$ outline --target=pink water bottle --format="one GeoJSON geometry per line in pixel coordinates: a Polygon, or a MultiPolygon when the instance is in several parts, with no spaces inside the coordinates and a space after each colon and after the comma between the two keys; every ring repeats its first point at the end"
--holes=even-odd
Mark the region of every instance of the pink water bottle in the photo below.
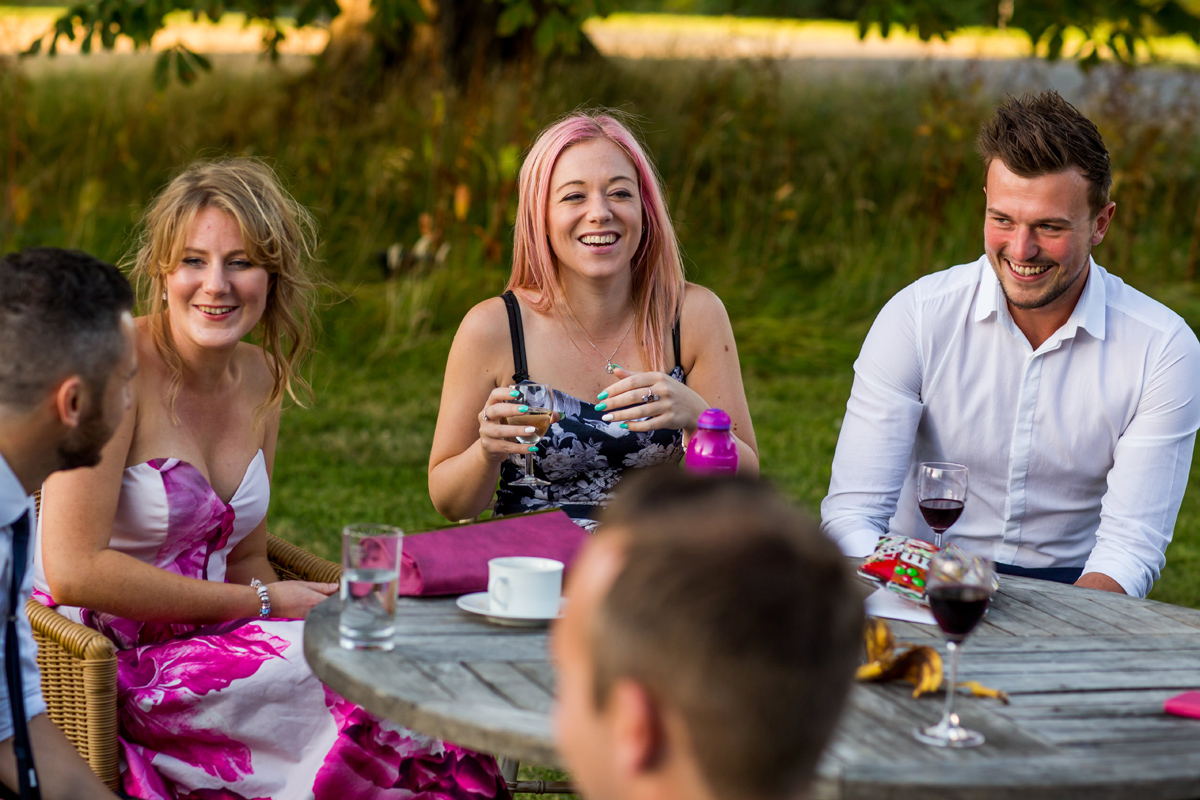
{"type": "Polygon", "coordinates": [[[735,438],[731,432],[731,420],[728,414],[719,408],[708,408],[698,418],[698,429],[689,442],[685,458],[685,467],[690,472],[700,474],[736,474],[738,461],[737,447],[735,438]]]}

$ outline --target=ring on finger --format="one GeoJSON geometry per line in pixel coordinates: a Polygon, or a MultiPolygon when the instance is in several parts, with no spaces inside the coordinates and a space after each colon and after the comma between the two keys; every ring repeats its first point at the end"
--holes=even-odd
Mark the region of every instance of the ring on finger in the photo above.
{"type": "Polygon", "coordinates": [[[643,403],[658,402],[660,399],[659,395],[651,392],[641,397],[643,403]]]}

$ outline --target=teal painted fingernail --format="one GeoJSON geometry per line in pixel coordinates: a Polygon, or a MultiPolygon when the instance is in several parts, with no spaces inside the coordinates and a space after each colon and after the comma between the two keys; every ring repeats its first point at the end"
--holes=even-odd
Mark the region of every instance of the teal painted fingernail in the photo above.
{"type": "Polygon", "coordinates": [[[528,447],[528,451],[532,453],[537,452],[538,447],[535,445],[528,447]]]}
{"type": "Polygon", "coordinates": [[[601,411],[605,410],[606,406],[606,403],[600,403],[595,406],[596,411],[601,411]]]}
{"type": "Polygon", "coordinates": [[[623,369],[620,365],[616,364],[613,364],[613,368],[616,369],[623,369]]]}
{"type": "Polygon", "coordinates": [[[601,400],[605,400],[609,395],[607,391],[602,391],[597,397],[597,399],[601,400]]]}
{"type": "Polygon", "coordinates": [[[520,405],[517,410],[521,413],[526,413],[530,410],[529,406],[525,405],[520,405]]]}
{"type": "Polygon", "coordinates": [[[509,392],[509,396],[512,398],[518,398],[520,395],[519,391],[513,390],[509,392]]]}
{"type": "Polygon", "coordinates": [[[620,427],[627,430],[628,428],[628,424],[624,422],[622,422],[621,424],[620,422],[620,427]]]}

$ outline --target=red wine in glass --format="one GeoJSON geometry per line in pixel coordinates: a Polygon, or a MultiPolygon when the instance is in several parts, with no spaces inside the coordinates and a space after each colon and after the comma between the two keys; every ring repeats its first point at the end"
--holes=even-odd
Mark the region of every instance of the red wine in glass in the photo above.
{"type": "Polygon", "coordinates": [[[930,608],[939,627],[949,640],[962,643],[982,618],[989,604],[991,592],[979,586],[967,586],[950,584],[934,586],[927,591],[930,608]]]}
{"type": "Polygon", "coordinates": [[[948,462],[922,462],[919,466],[917,481],[917,499],[923,517],[935,534],[934,545],[941,549],[943,533],[962,515],[967,495],[967,469],[964,465],[948,462]]]}
{"type": "Polygon", "coordinates": [[[967,554],[952,544],[932,557],[927,573],[926,594],[935,619],[946,638],[949,657],[949,672],[946,684],[946,700],[941,720],[934,725],[914,730],[914,736],[921,742],[935,746],[956,748],[979,746],[986,740],[983,734],[963,727],[953,708],[957,679],[960,647],[982,618],[989,604],[993,587],[993,572],[990,562],[967,554]]]}
{"type": "Polygon", "coordinates": [[[955,523],[962,513],[966,503],[962,500],[942,499],[928,499],[918,502],[921,512],[927,524],[939,535],[955,523]]]}

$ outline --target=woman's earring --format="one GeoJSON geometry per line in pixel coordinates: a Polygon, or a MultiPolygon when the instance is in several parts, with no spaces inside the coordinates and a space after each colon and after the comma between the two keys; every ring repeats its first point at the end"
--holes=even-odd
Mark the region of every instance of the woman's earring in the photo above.
{"type": "Polygon", "coordinates": [[[167,301],[167,293],[164,289],[162,296],[162,299],[164,302],[167,301]]]}

